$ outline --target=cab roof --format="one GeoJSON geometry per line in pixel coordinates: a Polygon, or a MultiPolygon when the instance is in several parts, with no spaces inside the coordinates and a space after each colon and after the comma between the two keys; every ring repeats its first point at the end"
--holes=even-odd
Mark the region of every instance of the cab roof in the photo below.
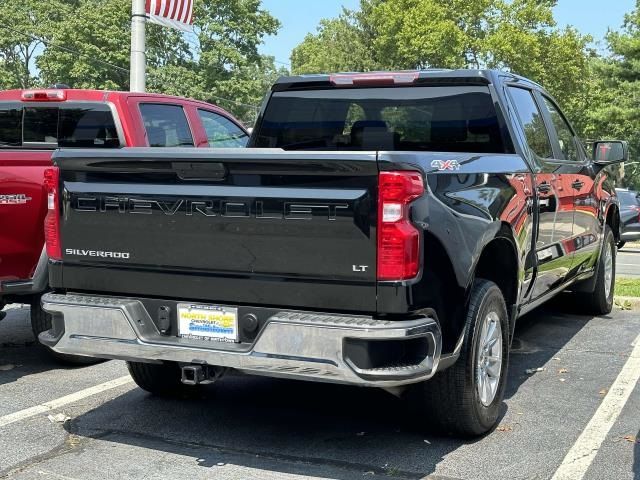
{"type": "Polygon", "coordinates": [[[372,86],[407,86],[419,84],[480,84],[484,85],[508,82],[514,82],[534,88],[543,88],[534,82],[515,74],[498,70],[484,69],[477,70],[471,69],[427,69],[423,70],[386,71],[364,72],[344,72],[329,74],[314,74],[280,77],[272,87],[272,91],[333,87],[340,88],[372,86]]]}
{"type": "Polygon", "coordinates": [[[66,101],[85,101],[106,102],[117,97],[124,99],[131,97],[144,97],[150,99],[169,99],[174,100],[178,103],[190,102],[200,104],[211,108],[212,104],[194,99],[155,93],[103,90],[83,89],[32,88],[34,89],[16,89],[0,91],[0,101],[22,101],[24,92],[64,92],[66,101]]]}

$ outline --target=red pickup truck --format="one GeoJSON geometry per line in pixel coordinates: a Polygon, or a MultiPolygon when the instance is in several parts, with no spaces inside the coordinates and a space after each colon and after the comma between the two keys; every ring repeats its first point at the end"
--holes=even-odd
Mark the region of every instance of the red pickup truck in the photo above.
{"type": "MultiPolygon", "coordinates": [[[[116,149],[123,147],[244,147],[248,139],[247,129],[227,112],[214,105],[190,99],[154,94],[89,90],[64,89],[56,89],[0,91],[0,310],[8,303],[31,303],[31,322],[35,335],[49,329],[51,320],[40,308],[40,297],[48,288],[47,258],[43,225],[47,208],[47,197],[44,187],[44,170],[52,164],[52,152],[59,147],[76,148],[116,149]]],[[[51,352],[61,360],[73,361],[82,358],[63,356],[51,352]]],[[[6,315],[0,312],[0,320],[6,315]]]]}

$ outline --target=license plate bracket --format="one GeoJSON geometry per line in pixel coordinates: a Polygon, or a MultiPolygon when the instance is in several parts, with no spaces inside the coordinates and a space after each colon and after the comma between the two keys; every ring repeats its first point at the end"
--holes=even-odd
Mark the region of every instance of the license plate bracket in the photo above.
{"type": "Polygon", "coordinates": [[[177,308],[178,328],[178,333],[180,337],[189,339],[216,342],[236,343],[239,341],[238,334],[238,317],[237,308],[217,305],[200,304],[180,303],[177,308]]]}

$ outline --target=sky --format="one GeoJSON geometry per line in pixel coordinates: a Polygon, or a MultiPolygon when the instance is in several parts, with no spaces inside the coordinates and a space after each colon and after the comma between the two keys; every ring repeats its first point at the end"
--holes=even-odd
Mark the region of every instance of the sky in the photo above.
{"type": "MultiPolygon", "coordinates": [[[[320,19],[336,17],[342,10],[342,6],[352,9],[358,8],[359,0],[263,0],[263,7],[271,12],[283,24],[277,36],[267,37],[264,44],[261,48],[261,52],[275,57],[278,62],[289,64],[291,50],[301,42],[307,33],[315,33],[320,19]]],[[[554,12],[556,20],[560,26],[573,25],[583,33],[591,34],[596,41],[601,41],[609,28],[616,30],[622,25],[624,14],[630,12],[635,6],[636,0],[559,0],[554,12]]]]}

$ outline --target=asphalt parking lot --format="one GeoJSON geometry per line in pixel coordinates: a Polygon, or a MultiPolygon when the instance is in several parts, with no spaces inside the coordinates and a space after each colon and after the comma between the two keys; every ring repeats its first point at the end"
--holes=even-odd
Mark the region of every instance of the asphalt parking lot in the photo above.
{"type": "Polygon", "coordinates": [[[637,247],[637,243],[633,245],[628,245],[619,250],[617,256],[616,275],[620,277],[640,277],[640,248],[637,247]]]}
{"type": "Polygon", "coordinates": [[[640,334],[640,317],[637,311],[617,311],[608,317],[594,318],[569,314],[560,299],[552,309],[536,312],[519,321],[509,372],[509,382],[500,427],[480,440],[466,442],[422,431],[396,398],[382,391],[245,376],[229,376],[214,385],[207,386],[199,398],[182,400],[155,399],[128,382],[125,363],[113,361],[82,368],[62,368],[52,363],[34,343],[28,325],[28,307],[12,308],[0,327],[0,478],[25,479],[146,479],[175,478],[266,479],[358,479],[371,477],[457,479],[551,479],[562,464],[567,478],[575,478],[581,467],[587,479],[640,479],[640,398],[636,382],[617,378],[636,371],[629,364],[640,360],[633,345],[640,334]],[[629,398],[619,412],[607,405],[625,390],[629,398]],[[569,462],[565,458],[570,450],[578,455],[569,462]],[[532,375],[526,370],[543,368],[532,375]],[[585,455],[576,446],[589,449],[585,455]]]}

